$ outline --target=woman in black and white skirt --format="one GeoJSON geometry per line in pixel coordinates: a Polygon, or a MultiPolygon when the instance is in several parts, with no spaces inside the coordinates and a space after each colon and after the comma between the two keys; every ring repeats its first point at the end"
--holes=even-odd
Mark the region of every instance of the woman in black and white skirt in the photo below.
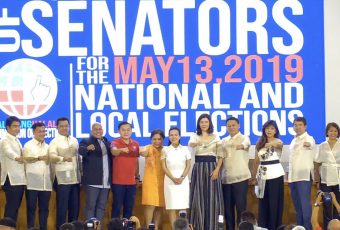
{"type": "Polygon", "coordinates": [[[218,220],[218,216],[223,214],[223,200],[221,180],[219,176],[219,171],[223,161],[223,154],[221,150],[219,152],[220,138],[213,133],[213,126],[210,115],[206,114],[202,114],[198,119],[196,133],[190,139],[188,144],[193,150],[195,154],[195,163],[192,172],[190,191],[190,209],[189,222],[193,225],[195,230],[213,230],[217,229],[218,220]]]}

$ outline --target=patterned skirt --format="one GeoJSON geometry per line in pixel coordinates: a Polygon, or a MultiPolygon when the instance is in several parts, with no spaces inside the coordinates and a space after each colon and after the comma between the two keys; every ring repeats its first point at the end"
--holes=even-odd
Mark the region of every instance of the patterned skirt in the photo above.
{"type": "Polygon", "coordinates": [[[218,215],[224,215],[223,197],[222,190],[221,178],[220,177],[216,180],[212,181],[210,175],[216,166],[216,158],[212,156],[195,156],[195,162],[192,173],[190,189],[190,205],[189,222],[193,225],[195,230],[216,230],[218,222],[218,215]]]}

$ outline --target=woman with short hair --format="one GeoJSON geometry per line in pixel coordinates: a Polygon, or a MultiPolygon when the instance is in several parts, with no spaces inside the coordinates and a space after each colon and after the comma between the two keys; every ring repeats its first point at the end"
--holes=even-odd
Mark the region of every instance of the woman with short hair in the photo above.
{"type": "Polygon", "coordinates": [[[162,168],[161,159],[161,152],[163,148],[163,143],[165,136],[163,131],[159,129],[156,129],[151,132],[151,145],[148,145],[140,149],[140,154],[145,157],[145,165],[143,182],[142,187],[142,203],[145,207],[145,211],[146,225],[147,227],[153,221],[157,230],[160,222],[161,212],[164,206],[164,172],[162,168]]]}
{"type": "MultiPolygon", "coordinates": [[[[328,139],[320,144],[318,153],[315,159],[315,169],[316,181],[321,182],[319,187],[322,192],[328,193],[333,192],[335,195],[337,201],[340,202],[340,195],[339,188],[340,180],[339,176],[340,170],[340,143],[338,139],[340,132],[338,124],[332,122],[327,124],[325,134],[328,139]]],[[[323,205],[324,223],[324,229],[327,229],[328,222],[333,219],[339,219],[339,215],[337,211],[332,204],[331,199],[324,199],[323,205]]]]}

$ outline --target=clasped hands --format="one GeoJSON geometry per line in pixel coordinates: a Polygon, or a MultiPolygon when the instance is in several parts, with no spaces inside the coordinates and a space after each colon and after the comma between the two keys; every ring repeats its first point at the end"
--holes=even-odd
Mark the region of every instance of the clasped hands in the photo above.
{"type": "Polygon", "coordinates": [[[175,178],[177,177],[172,177],[171,180],[177,185],[183,184],[182,183],[184,179],[183,177],[175,178]]]}

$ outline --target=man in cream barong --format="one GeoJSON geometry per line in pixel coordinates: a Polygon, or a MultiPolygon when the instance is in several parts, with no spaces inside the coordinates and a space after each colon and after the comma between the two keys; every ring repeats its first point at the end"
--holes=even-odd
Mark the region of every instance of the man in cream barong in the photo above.
{"type": "Polygon", "coordinates": [[[311,215],[312,213],[310,201],[312,181],[312,177],[314,173],[314,168],[313,161],[315,154],[315,141],[313,137],[309,135],[306,131],[307,127],[306,119],[303,117],[297,117],[294,121],[294,130],[296,134],[290,145],[289,167],[288,180],[292,198],[296,212],[297,219],[296,217],[297,224],[303,226],[308,230],[312,230],[311,219],[311,215]]]}
{"type": "Polygon", "coordinates": [[[11,116],[6,119],[6,129],[7,133],[3,137],[0,143],[1,175],[1,182],[2,188],[5,193],[6,199],[5,211],[4,212],[4,217],[9,217],[15,221],[17,221],[18,211],[20,206],[26,183],[25,170],[24,163],[24,159],[22,155],[22,146],[18,138],[21,122],[16,116],[11,116]]]}
{"type": "Polygon", "coordinates": [[[221,142],[223,151],[226,155],[223,162],[222,179],[222,184],[225,214],[227,229],[236,229],[234,225],[238,226],[241,220],[241,213],[247,209],[247,202],[248,180],[252,177],[248,166],[249,160],[249,148],[251,144],[248,136],[244,135],[239,131],[240,127],[239,120],[234,117],[229,117],[226,122],[226,127],[229,134],[226,138],[223,138],[221,142]],[[237,215],[237,222],[235,225],[235,211],[237,215]]]}
{"type": "Polygon", "coordinates": [[[45,141],[45,134],[46,132],[44,123],[38,122],[33,124],[32,128],[34,137],[24,145],[23,154],[26,164],[26,168],[27,188],[26,192],[27,214],[27,228],[31,228],[34,227],[35,219],[36,204],[38,203],[39,209],[39,230],[47,230],[47,220],[49,212],[49,202],[51,194],[52,189],[52,185],[48,152],[48,145],[45,141]]]}
{"type": "Polygon", "coordinates": [[[62,224],[66,222],[71,222],[78,219],[79,211],[79,197],[80,187],[79,185],[80,179],[78,164],[78,143],[77,139],[69,135],[69,122],[68,118],[63,117],[57,119],[57,123],[58,135],[51,141],[49,149],[49,155],[50,159],[53,164],[55,173],[54,187],[56,191],[56,202],[57,206],[56,219],[56,229],[59,229],[62,224]]]}

